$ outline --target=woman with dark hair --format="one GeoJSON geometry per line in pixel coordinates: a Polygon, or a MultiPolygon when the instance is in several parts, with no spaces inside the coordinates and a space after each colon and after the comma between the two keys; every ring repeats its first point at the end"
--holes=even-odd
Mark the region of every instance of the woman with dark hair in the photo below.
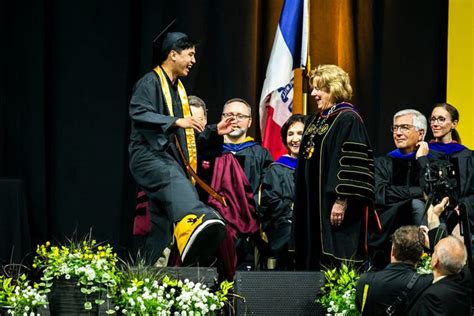
{"type": "Polygon", "coordinates": [[[461,139],[459,134],[455,129],[459,121],[459,113],[456,108],[448,103],[437,103],[433,108],[430,119],[429,119],[434,139],[431,143],[455,144],[456,143],[461,144],[461,139]]]}
{"type": "MultiPolygon", "coordinates": [[[[429,148],[440,155],[436,155],[438,159],[444,159],[450,161],[453,165],[455,170],[457,181],[457,194],[460,200],[466,198],[470,207],[474,207],[474,165],[473,152],[468,148],[461,144],[461,139],[459,134],[456,130],[459,120],[459,113],[455,107],[448,103],[440,103],[434,105],[429,121],[434,139],[429,142],[429,148]]],[[[468,213],[470,220],[471,232],[473,232],[474,226],[474,215],[472,211],[468,213]]]]}
{"type": "MultiPolygon", "coordinates": [[[[296,114],[290,117],[284,124],[281,129],[281,136],[283,144],[289,153],[282,156],[268,167],[260,188],[260,197],[258,213],[263,230],[267,236],[270,249],[270,256],[276,259],[276,264],[275,268],[280,270],[291,269],[292,266],[288,249],[291,233],[292,225],[294,190],[294,174],[302,136],[304,127],[304,115],[296,114]]],[[[267,266],[271,268],[270,262],[267,266]]]]}
{"type": "Polygon", "coordinates": [[[295,260],[297,269],[314,270],[330,265],[338,265],[344,261],[350,261],[361,264],[367,257],[367,229],[369,214],[373,215],[374,187],[374,161],[368,135],[362,119],[357,109],[348,102],[353,95],[348,74],[337,65],[321,65],[312,71],[310,81],[312,89],[312,95],[315,99],[319,112],[307,119],[301,145],[296,174],[294,221],[295,260]]]}

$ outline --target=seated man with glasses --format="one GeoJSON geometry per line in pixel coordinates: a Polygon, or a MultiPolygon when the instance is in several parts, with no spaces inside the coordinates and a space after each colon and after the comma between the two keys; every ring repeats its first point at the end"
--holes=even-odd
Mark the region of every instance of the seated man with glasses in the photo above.
{"type": "Polygon", "coordinates": [[[233,118],[232,131],[225,136],[221,152],[215,157],[203,157],[198,165],[198,172],[202,177],[210,182],[212,187],[226,198],[228,207],[224,207],[209,196],[208,204],[218,209],[228,224],[227,229],[227,236],[223,246],[220,250],[222,265],[226,278],[232,280],[236,269],[240,266],[245,270],[254,266],[254,252],[253,243],[259,244],[259,226],[257,222],[255,198],[264,175],[264,170],[272,163],[272,158],[268,150],[264,148],[251,137],[247,136],[247,132],[252,123],[251,108],[250,104],[243,99],[235,98],[227,101],[224,105],[222,116],[223,119],[233,118]]]}
{"type": "MultiPolygon", "coordinates": [[[[252,123],[251,105],[246,101],[239,98],[235,98],[227,101],[224,105],[222,119],[233,118],[233,131],[225,136],[221,154],[230,153],[236,158],[243,169],[248,180],[253,194],[256,195],[260,184],[263,177],[264,169],[272,163],[272,157],[268,150],[264,148],[251,137],[246,135],[252,123]]],[[[215,157],[203,157],[203,161],[199,164],[198,169],[203,178],[210,181],[212,179],[215,157]]]]}
{"type": "Polygon", "coordinates": [[[372,256],[376,267],[382,268],[388,263],[390,246],[388,238],[397,228],[403,225],[426,225],[424,196],[421,182],[429,151],[428,144],[423,141],[427,128],[427,121],[424,115],[414,109],[407,109],[398,112],[394,115],[391,130],[393,134],[393,139],[396,149],[383,156],[375,158],[375,201],[382,225],[382,234],[375,233],[370,236],[370,244],[374,252],[372,256]]]}

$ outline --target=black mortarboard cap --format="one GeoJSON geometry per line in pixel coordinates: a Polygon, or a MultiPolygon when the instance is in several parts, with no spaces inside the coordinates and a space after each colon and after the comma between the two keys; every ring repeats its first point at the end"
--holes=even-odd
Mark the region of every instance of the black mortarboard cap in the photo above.
{"type": "Polygon", "coordinates": [[[177,20],[175,19],[165,27],[162,32],[155,37],[153,41],[154,50],[158,52],[161,56],[167,55],[171,49],[174,43],[181,39],[189,37],[185,34],[180,32],[168,32],[177,20]]]}

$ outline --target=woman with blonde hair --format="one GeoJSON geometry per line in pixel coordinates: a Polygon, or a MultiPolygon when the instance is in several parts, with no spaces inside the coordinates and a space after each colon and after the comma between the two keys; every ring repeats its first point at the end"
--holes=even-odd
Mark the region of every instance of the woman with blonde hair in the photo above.
{"type": "Polygon", "coordinates": [[[312,270],[331,265],[338,265],[343,261],[363,262],[367,254],[367,224],[373,211],[374,189],[374,162],[368,135],[362,119],[356,108],[348,102],[353,95],[348,74],[337,65],[320,65],[311,72],[312,95],[316,101],[318,112],[307,119],[301,144],[296,174],[296,182],[294,216],[294,240],[296,267],[299,269],[312,270]]]}

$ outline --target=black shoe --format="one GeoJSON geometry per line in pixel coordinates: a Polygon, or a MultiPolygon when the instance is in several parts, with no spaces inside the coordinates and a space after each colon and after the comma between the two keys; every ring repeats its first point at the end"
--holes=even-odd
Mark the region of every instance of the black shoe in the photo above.
{"type": "Polygon", "coordinates": [[[213,213],[198,216],[194,214],[188,214],[176,224],[174,234],[183,266],[187,266],[195,264],[202,266],[209,265],[215,258],[217,250],[226,236],[226,229],[225,222],[213,213]]]}

